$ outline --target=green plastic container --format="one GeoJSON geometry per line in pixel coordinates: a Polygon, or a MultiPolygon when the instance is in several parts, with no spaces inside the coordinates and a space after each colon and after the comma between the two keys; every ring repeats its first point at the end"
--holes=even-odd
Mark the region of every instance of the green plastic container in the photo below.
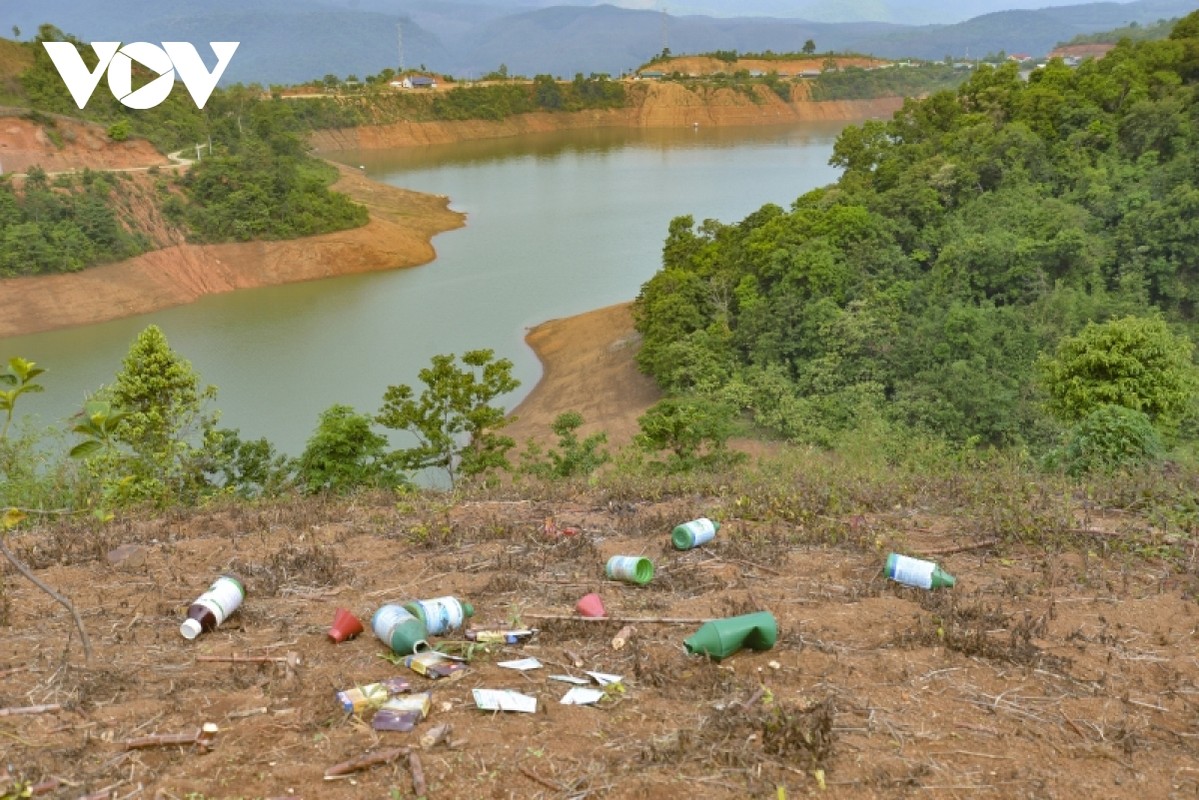
{"type": "Polygon", "coordinates": [[[691,549],[712,540],[720,528],[720,524],[705,517],[703,517],[678,525],[672,530],[672,542],[675,548],[681,550],[691,549]]]}
{"type": "Polygon", "coordinates": [[[744,648],[760,651],[772,648],[778,639],[777,621],[769,611],[759,611],[754,613],[710,621],[701,626],[693,635],[683,641],[688,653],[706,655],[716,660],[720,660],[744,648]]]}
{"type": "Polygon", "coordinates": [[[425,641],[428,635],[425,624],[402,606],[395,604],[389,604],[383,606],[376,611],[372,619],[372,628],[377,637],[391,648],[397,655],[408,655],[414,653],[418,644],[425,641]]]}
{"type": "Polygon", "coordinates": [[[613,556],[608,561],[605,567],[605,574],[610,579],[623,581],[639,585],[643,585],[651,581],[654,575],[654,567],[652,562],[647,558],[639,556],[613,556]]]}

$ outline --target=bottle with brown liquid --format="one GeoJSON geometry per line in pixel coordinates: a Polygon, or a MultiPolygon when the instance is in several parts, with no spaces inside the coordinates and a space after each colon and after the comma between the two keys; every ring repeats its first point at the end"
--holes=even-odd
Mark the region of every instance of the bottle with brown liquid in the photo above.
{"type": "Polygon", "coordinates": [[[213,630],[239,607],[245,595],[245,588],[241,581],[230,575],[222,575],[213,583],[211,587],[188,608],[187,617],[180,626],[180,633],[187,639],[195,639],[200,633],[213,630]]]}

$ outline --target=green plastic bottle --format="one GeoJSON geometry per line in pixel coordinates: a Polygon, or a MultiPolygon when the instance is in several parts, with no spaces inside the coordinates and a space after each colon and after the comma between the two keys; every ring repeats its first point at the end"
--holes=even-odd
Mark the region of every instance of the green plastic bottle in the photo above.
{"type": "Polygon", "coordinates": [[[605,574],[607,578],[640,585],[648,584],[654,577],[654,565],[648,558],[637,556],[612,556],[605,565],[605,574]]]}
{"type": "Polygon", "coordinates": [[[474,608],[470,603],[461,601],[451,595],[427,600],[419,600],[404,604],[404,608],[423,623],[429,635],[442,635],[461,628],[466,619],[474,615],[474,608]]]}
{"type": "Polygon", "coordinates": [[[672,542],[675,548],[681,550],[688,550],[710,541],[720,529],[720,524],[705,517],[701,517],[679,525],[672,530],[672,542]]]}
{"type": "Polygon", "coordinates": [[[719,661],[745,647],[758,651],[771,649],[778,639],[777,621],[769,611],[759,611],[754,613],[710,621],[704,624],[691,636],[683,641],[688,653],[706,655],[719,661]]]}
{"type": "Polygon", "coordinates": [[[418,644],[425,641],[428,634],[423,622],[401,606],[394,603],[383,606],[376,611],[372,619],[372,628],[377,637],[391,648],[397,655],[408,655],[414,653],[418,644]]]}
{"type": "Polygon", "coordinates": [[[925,589],[953,588],[956,583],[956,579],[933,562],[892,553],[887,558],[885,570],[886,577],[902,584],[925,589]]]}

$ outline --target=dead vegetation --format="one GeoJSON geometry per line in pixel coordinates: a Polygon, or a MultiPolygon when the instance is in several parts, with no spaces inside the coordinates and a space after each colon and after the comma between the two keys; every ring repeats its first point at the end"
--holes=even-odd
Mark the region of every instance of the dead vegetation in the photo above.
{"type": "MultiPolygon", "coordinates": [[[[970,518],[845,502],[845,495],[797,493],[787,502],[740,517],[737,492],[635,501],[597,495],[538,502],[483,497],[450,505],[435,495],[216,507],[205,511],[128,519],[107,527],[65,522],[15,533],[11,544],[79,605],[96,651],[95,667],[82,668],[71,624],[59,607],[11,573],[3,574],[0,668],[0,720],[5,786],[37,785],[54,798],[415,797],[409,756],[381,760],[333,781],[324,770],[365,755],[411,747],[428,798],[695,798],[803,796],[875,797],[935,792],[947,796],[1079,798],[1194,796],[1199,789],[1199,664],[1193,656],[1197,624],[1187,546],[1157,526],[1126,539],[1046,532],[1047,546],[1014,529],[1007,511],[970,518]],[[456,636],[437,639],[472,662],[459,677],[432,682],[382,658],[389,652],[369,631],[369,616],[383,603],[450,594],[475,603],[475,627],[533,626],[539,634],[525,645],[469,645],[456,636]],[[377,732],[333,703],[335,691],[395,675],[432,692],[431,716],[411,734],[377,732]],[[780,638],[768,652],[743,651],[721,662],[686,654],[681,642],[701,620],[762,610],[775,614],[780,638]],[[189,643],[177,634],[186,606],[224,570],[237,570],[249,587],[245,604],[222,627],[189,643]],[[926,592],[887,582],[880,568],[888,551],[933,555],[960,583],[951,591],[926,592]],[[623,676],[596,707],[560,705],[567,687],[546,677],[586,670],[623,676]],[[708,546],[680,553],[669,544],[670,527],[701,512],[722,518],[722,529],[708,546]],[[538,697],[537,714],[483,713],[474,707],[473,688],[510,688],[538,697]],[[656,578],[645,587],[605,580],[602,565],[613,554],[644,554],[656,564],[656,578]],[[336,646],[324,636],[336,607],[349,608],[368,624],[362,636],[336,646]],[[588,591],[601,594],[611,620],[579,620],[573,604],[588,591]],[[427,751],[418,746],[422,731],[449,722],[454,733],[427,751]],[[533,655],[544,668],[515,673],[496,662],[533,655]],[[141,548],[140,557],[110,562],[108,551],[125,543],[141,548]],[[206,722],[220,729],[203,749],[188,740],[206,722]]],[[[1068,525],[1089,531],[1115,529],[1111,517],[1093,513],[1068,525]]],[[[1061,506],[1037,496],[1037,519],[1059,520],[1061,506]]]]}

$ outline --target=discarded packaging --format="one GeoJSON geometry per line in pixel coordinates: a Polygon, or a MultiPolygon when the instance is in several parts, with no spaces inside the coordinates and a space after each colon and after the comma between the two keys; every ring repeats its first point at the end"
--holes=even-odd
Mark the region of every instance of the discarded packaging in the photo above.
{"type": "Polygon", "coordinates": [[[714,538],[720,527],[720,523],[711,520],[706,517],[702,517],[679,525],[674,528],[671,536],[674,547],[680,550],[687,550],[706,543],[714,538]]]}
{"type": "Polygon", "coordinates": [[[470,603],[460,601],[451,595],[432,599],[415,601],[405,604],[404,608],[423,623],[429,635],[443,635],[462,627],[466,618],[473,616],[474,608],[470,603]]]}
{"type": "Polygon", "coordinates": [[[917,559],[897,554],[892,552],[887,559],[885,570],[886,577],[902,584],[918,588],[928,589],[951,588],[955,586],[956,578],[941,569],[935,562],[917,559]]]}
{"type": "Polygon", "coordinates": [[[611,579],[623,581],[639,585],[644,585],[652,580],[654,573],[653,563],[647,558],[640,556],[613,556],[608,561],[605,568],[606,576],[611,579]]]}
{"type": "Polygon", "coordinates": [[[618,675],[603,673],[592,671],[586,671],[585,674],[591,677],[598,685],[603,686],[620,683],[623,681],[623,677],[618,675]]]}
{"type": "Polygon", "coordinates": [[[582,686],[588,685],[591,682],[586,679],[568,675],[557,674],[547,676],[548,679],[572,684],[582,686]]]}
{"type": "Polygon", "coordinates": [[[245,588],[241,581],[230,575],[222,575],[188,608],[187,617],[180,627],[180,634],[187,639],[195,639],[200,633],[213,630],[239,607],[245,596],[245,588]]]}
{"type": "Polygon", "coordinates": [[[586,687],[574,686],[560,700],[560,704],[575,705],[590,705],[595,704],[604,698],[606,693],[603,690],[586,687]]]}
{"type": "Polygon", "coordinates": [[[537,698],[511,690],[497,690],[476,688],[471,691],[477,707],[482,710],[491,711],[510,711],[526,713],[535,713],[537,706],[537,698]]]}
{"type": "Polygon", "coordinates": [[[576,604],[576,609],[581,616],[592,618],[606,617],[606,610],[602,599],[597,593],[588,593],[579,599],[576,604]]]}
{"type": "Polygon", "coordinates": [[[496,666],[503,668],[512,669],[520,671],[524,671],[541,668],[542,664],[538,659],[531,657],[521,659],[496,662],[496,666]]]}
{"type": "Polygon", "coordinates": [[[431,707],[431,692],[421,692],[410,695],[393,697],[387,700],[376,712],[371,722],[373,730],[382,730],[406,732],[412,730],[415,725],[427,717],[431,707]]]}
{"type": "Polygon", "coordinates": [[[707,655],[716,660],[722,659],[745,647],[758,651],[770,649],[777,640],[777,623],[771,612],[762,611],[744,615],[709,621],[700,627],[696,633],[683,641],[688,653],[707,655]]]}
{"type": "Polygon", "coordinates": [[[372,619],[372,628],[376,636],[387,645],[398,655],[406,655],[415,652],[417,645],[425,640],[428,634],[423,622],[402,606],[395,604],[387,604],[377,610],[372,619]]]}
{"type": "Polygon", "coordinates": [[[433,679],[439,679],[447,677],[465,669],[465,664],[437,651],[427,650],[403,658],[404,665],[420,675],[433,679]]]}
{"type": "Polygon", "coordinates": [[[538,629],[504,629],[482,630],[471,629],[466,631],[464,635],[467,640],[482,643],[516,644],[527,641],[537,635],[538,629]]]}
{"type": "Polygon", "coordinates": [[[410,683],[402,678],[392,678],[386,680],[337,692],[335,698],[338,704],[348,713],[360,714],[369,709],[379,707],[394,695],[406,693],[410,690],[410,683]]]}
{"type": "Polygon", "coordinates": [[[363,623],[348,609],[338,607],[335,611],[334,620],[328,631],[328,636],[334,643],[339,643],[355,636],[364,630],[363,623]]]}

